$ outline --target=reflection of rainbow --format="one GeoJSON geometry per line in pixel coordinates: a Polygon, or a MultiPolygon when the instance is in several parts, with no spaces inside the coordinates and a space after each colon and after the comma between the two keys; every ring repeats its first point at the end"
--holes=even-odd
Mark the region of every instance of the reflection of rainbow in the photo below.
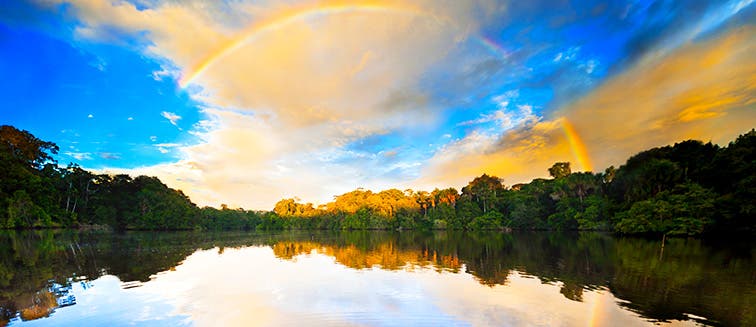
{"type": "Polygon", "coordinates": [[[385,12],[427,16],[438,19],[439,18],[417,8],[405,5],[396,5],[373,1],[364,1],[359,3],[333,3],[322,5],[294,8],[255,23],[240,32],[238,37],[216,51],[211,53],[197,64],[184,76],[180,79],[179,84],[182,88],[193,82],[196,78],[200,76],[210,67],[223,58],[249,43],[253,41],[262,34],[279,29],[293,23],[321,15],[329,15],[352,12],[385,12]]]}
{"type": "Polygon", "coordinates": [[[603,297],[606,295],[602,292],[598,292],[598,291],[593,294],[594,295],[593,304],[591,308],[590,319],[588,326],[592,327],[595,326],[601,326],[604,319],[603,319],[602,315],[604,310],[602,307],[603,297]]]}
{"type": "Polygon", "coordinates": [[[585,144],[582,141],[579,135],[573,126],[566,117],[561,119],[563,128],[571,149],[576,160],[580,167],[584,171],[592,171],[593,169],[585,144]]]}

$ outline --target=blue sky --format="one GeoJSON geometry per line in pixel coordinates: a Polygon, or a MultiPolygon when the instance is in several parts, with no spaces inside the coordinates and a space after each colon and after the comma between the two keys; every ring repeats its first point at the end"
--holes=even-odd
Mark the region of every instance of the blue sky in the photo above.
{"type": "Polygon", "coordinates": [[[642,1],[620,2],[588,1],[340,1],[327,5],[304,2],[187,2],[82,0],[78,1],[3,2],[0,7],[0,94],[6,103],[0,109],[0,122],[25,129],[60,146],[59,160],[99,171],[157,175],[171,186],[181,188],[200,204],[222,204],[267,209],[279,198],[296,196],[319,204],[353,188],[458,187],[482,172],[496,174],[510,184],[544,176],[547,166],[556,161],[580,162],[560,126],[570,120],[591,157],[575,170],[601,170],[640,150],[692,137],[721,143],[754,126],[752,65],[754,1],[642,1]],[[246,41],[216,59],[184,88],[178,81],[197,72],[197,67],[241,39],[246,41]],[[617,116],[625,117],[614,130],[603,125],[617,116]],[[697,66],[708,58],[718,59],[711,65],[697,66]]]}

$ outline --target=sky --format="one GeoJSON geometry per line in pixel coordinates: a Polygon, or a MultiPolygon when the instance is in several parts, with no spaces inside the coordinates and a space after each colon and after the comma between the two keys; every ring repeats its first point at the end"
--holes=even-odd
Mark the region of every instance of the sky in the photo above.
{"type": "Polygon", "coordinates": [[[168,186],[183,190],[196,204],[270,210],[279,199],[293,197],[320,205],[350,190],[460,188],[482,173],[497,175],[507,186],[548,176],[547,168],[559,161],[569,161],[574,171],[602,171],[645,149],[693,138],[723,145],[756,126],[756,7],[753,0],[711,1],[499,1],[477,0],[357,1],[284,1],[37,0],[0,2],[0,124],[10,124],[59,145],[59,164],[76,163],[95,172],[158,176],[168,186]]]}

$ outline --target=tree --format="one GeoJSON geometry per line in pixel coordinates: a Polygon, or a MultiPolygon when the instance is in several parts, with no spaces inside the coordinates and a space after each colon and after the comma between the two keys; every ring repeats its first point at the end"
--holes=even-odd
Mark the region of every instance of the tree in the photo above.
{"type": "Polygon", "coordinates": [[[555,179],[558,179],[569,176],[571,174],[570,163],[568,162],[556,162],[552,167],[548,169],[549,175],[555,179]]]}
{"type": "Polygon", "coordinates": [[[478,177],[477,177],[462,189],[462,193],[461,197],[471,200],[477,204],[484,213],[493,208],[496,203],[498,197],[503,194],[504,188],[500,178],[484,174],[478,177]]]}
{"type": "Polygon", "coordinates": [[[23,190],[15,191],[10,201],[8,208],[8,217],[5,224],[5,228],[19,228],[42,227],[52,227],[52,222],[51,217],[40,207],[34,203],[28,194],[23,190]]]}
{"type": "Polygon", "coordinates": [[[55,144],[51,142],[42,141],[27,131],[23,130],[19,130],[12,126],[6,125],[0,126],[0,154],[4,159],[11,158],[23,163],[27,166],[35,169],[39,169],[46,163],[55,161],[52,155],[57,154],[59,147],[55,144]]]}
{"type": "Polygon", "coordinates": [[[630,209],[617,215],[619,220],[615,228],[620,232],[625,233],[658,233],[688,235],[701,234],[713,221],[712,210],[714,206],[715,194],[695,183],[684,183],[670,191],[664,191],[647,200],[635,202],[630,209]]]}
{"type": "Polygon", "coordinates": [[[427,216],[427,213],[430,206],[434,203],[431,194],[425,191],[418,191],[414,193],[415,202],[419,205],[422,211],[424,217],[427,216]]]}

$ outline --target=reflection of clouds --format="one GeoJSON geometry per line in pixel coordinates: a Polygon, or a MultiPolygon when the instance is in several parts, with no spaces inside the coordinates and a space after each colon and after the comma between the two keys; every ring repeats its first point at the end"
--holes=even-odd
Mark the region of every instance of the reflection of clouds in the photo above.
{"type": "Polygon", "coordinates": [[[331,257],[316,254],[297,257],[296,261],[281,260],[275,257],[270,248],[254,248],[228,249],[221,255],[214,251],[200,251],[191,256],[173,272],[160,277],[144,286],[157,290],[163,294],[175,294],[178,300],[176,304],[180,311],[190,315],[197,325],[282,325],[306,322],[312,325],[348,325],[359,324],[380,325],[394,325],[401,320],[414,325],[421,323],[413,319],[421,316],[427,323],[450,325],[458,322],[438,310],[426,296],[426,291],[413,280],[399,274],[377,268],[357,271],[335,263],[331,257]],[[173,292],[174,287],[186,287],[186,280],[201,275],[193,280],[191,288],[182,292],[173,292]]]}
{"type": "Polygon", "coordinates": [[[192,324],[184,316],[177,314],[171,305],[170,294],[162,294],[151,292],[149,287],[138,287],[127,289],[122,288],[122,284],[116,276],[106,275],[87,283],[73,283],[71,293],[76,296],[77,304],[57,309],[50,318],[21,322],[25,326],[45,325],[66,326],[119,326],[128,325],[151,326],[180,326],[192,324]]]}
{"type": "Polygon", "coordinates": [[[440,325],[487,326],[526,325],[558,326],[645,325],[650,323],[621,308],[610,291],[583,291],[583,302],[566,300],[560,292],[561,284],[544,284],[540,280],[512,272],[508,277],[507,285],[486,286],[479,283],[472,274],[440,272],[432,268],[409,266],[401,270],[385,270],[378,268],[354,269],[338,264],[334,258],[316,252],[296,256],[293,260],[277,258],[270,247],[249,247],[238,249],[227,248],[221,253],[216,249],[196,251],[174,270],[160,273],[139,287],[123,289],[123,284],[115,276],[104,276],[92,282],[93,287],[85,290],[79,283],[73,287],[80,304],[55,313],[55,325],[196,325],[200,326],[299,325],[366,325],[375,326],[440,325]]]}
{"type": "Polygon", "coordinates": [[[421,283],[427,286],[443,311],[476,326],[490,325],[494,326],[517,325],[540,326],[602,326],[606,325],[623,326],[650,325],[651,323],[642,320],[635,314],[625,310],[618,306],[613,295],[606,291],[584,291],[583,302],[566,300],[560,292],[561,285],[545,284],[539,280],[513,272],[509,275],[507,286],[498,285],[490,287],[474,283],[468,274],[444,274],[437,276],[423,276],[421,283]]]}

